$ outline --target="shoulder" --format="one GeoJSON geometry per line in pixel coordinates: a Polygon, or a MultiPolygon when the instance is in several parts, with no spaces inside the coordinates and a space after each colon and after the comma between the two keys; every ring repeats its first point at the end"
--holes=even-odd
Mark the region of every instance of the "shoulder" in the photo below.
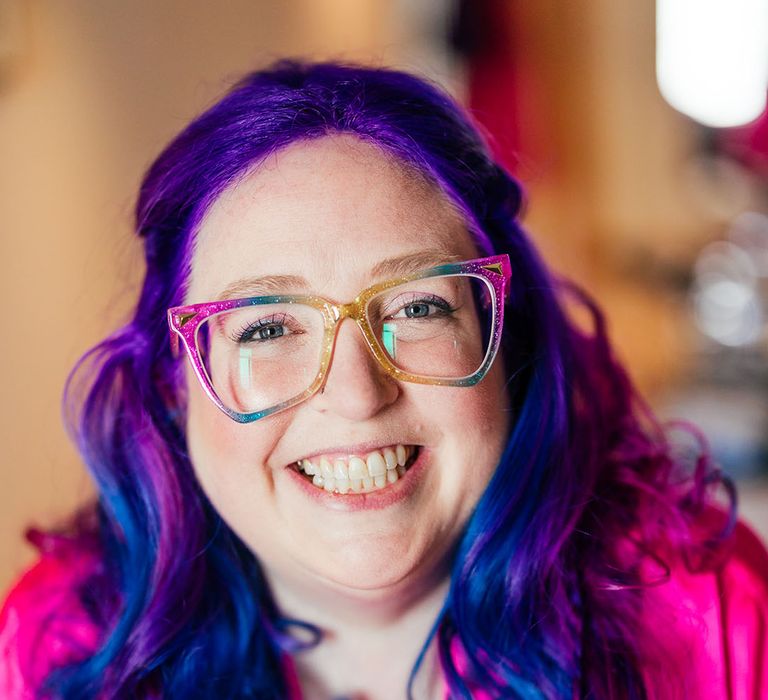
{"type": "Polygon", "coordinates": [[[768,698],[768,553],[760,539],[742,522],[738,522],[728,558],[717,570],[697,574],[689,572],[681,564],[672,569],[669,581],[660,588],[661,603],[656,610],[661,617],[657,622],[663,629],[674,630],[681,641],[685,660],[684,666],[689,670],[689,687],[696,688],[696,696],[704,700],[768,698]]]}
{"type": "Polygon", "coordinates": [[[36,564],[21,576],[9,591],[0,610],[0,696],[6,700],[26,700],[34,697],[34,691],[52,669],[86,656],[97,645],[97,630],[79,599],[79,585],[93,572],[98,564],[94,555],[72,550],[65,553],[43,554],[36,564]]]}
{"type": "Polygon", "coordinates": [[[727,564],[716,574],[719,609],[721,613],[720,627],[724,652],[725,672],[728,676],[733,698],[768,697],[768,553],[760,540],[745,524],[738,523],[733,553],[727,564]]]}

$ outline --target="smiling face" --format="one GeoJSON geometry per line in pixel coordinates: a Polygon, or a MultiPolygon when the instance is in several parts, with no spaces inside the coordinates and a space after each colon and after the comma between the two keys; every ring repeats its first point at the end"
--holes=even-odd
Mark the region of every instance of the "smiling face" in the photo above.
{"type": "MultiPolygon", "coordinates": [[[[214,406],[188,367],[187,440],[196,475],[215,508],[261,561],[273,583],[305,591],[327,589],[367,595],[427,587],[445,575],[447,557],[501,457],[510,424],[500,357],[481,383],[471,389],[400,383],[381,370],[353,321],[342,321],[324,390],[295,407],[249,424],[237,424],[214,406]],[[342,488],[325,489],[313,484],[297,465],[341,481],[342,488]],[[343,482],[362,474],[364,497],[343,482]]],[[[445,262],[480,257],[461,217],[436,188],[398,165],[375,148],[349,136],[336,136],[292,145],[271,158],[222,195],[210,209],[198,231],[186,303],[208,302],[234,290],[250,297],[246,280],[269,275],[290,294],[315,294],[345,304],[364,288],[389,277],[392,266],[423,268],[445,262]]]]}

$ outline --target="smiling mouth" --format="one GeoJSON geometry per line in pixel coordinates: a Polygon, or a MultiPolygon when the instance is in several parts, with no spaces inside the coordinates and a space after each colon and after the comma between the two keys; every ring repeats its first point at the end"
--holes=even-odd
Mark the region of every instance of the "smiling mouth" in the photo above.
{"type": "Polygon", "coordinates": [[[419,446],[398,444],[368,452],[364,455],[334,456],[319,455],[297,461],[294,466],[303,477],[319,489],[336,494],[363,494],[384,489],[398,481],[407,471],[417,458],[420,450],[419,446]]]}

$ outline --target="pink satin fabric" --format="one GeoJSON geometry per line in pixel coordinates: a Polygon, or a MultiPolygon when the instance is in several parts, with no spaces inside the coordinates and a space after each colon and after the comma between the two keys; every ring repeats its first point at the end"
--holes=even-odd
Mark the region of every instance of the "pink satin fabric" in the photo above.
{"type": "MultiPolygon", "coordinates": [[[[716,573],[693,575],[683,570],[674,570],[670,581],[657,588],[657,603],[649,613],[670,639],[677,639],[681,655],[665,660],[686,681],[686,696],[700,700],[768,700],[768,552],[754,534],[741,523],[737,529],[733,553],[725,566],[716,573]]],[[[92,558],[72,553],[64,557],[45,555],[12,588],[0,612],[0,699],[5,700],[36,700],[34,691],[51,669],[76,659],[86,657],[98,642],[98,633],[73,593],[74,587],[96,564],[92,558]]],[[[295,674],[290,668],[292,699],[299,700],[300,692],[295,674]]],[[[477,689],[472,695],[478,700],[486,700],[490,696],[477,689]]],[[[457,663],[461,667],[461,654],[456,650],[457,663]]],[[[657,695],[655,700],[671,700],[657,695]]]]}
{"type": "Polygon", "coordinates": [[[672,579],[658,590],[668,607],[662,607],[657,625],[668,625],[671,633],[679,636],[688,655],[679,668],[689,690],[686,696],[700,700],[768,700],[768,553],[762,543],[743,523],[737,526],[733,552],[726,565],[716,573],[694,575],[684,570],[673,571],[672,579]]]}
{"type": "Polygon", "coordinates": [[[5,700],[40,700],[35,693],[50,670],[85,657],[98,645],[98,632],[72,592],[81,579],[86,576],[95,564],[93,558],[71,553],[63,558],[44,554],[37,564],[21,577],[8,595],[0,613],[0,699],[5,700]]]}

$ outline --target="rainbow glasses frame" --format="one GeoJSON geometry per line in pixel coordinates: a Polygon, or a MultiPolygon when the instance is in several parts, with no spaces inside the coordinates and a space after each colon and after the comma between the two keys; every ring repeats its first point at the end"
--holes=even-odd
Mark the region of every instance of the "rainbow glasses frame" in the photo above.
{"type": "Polygon", "coordinates": [[[467,387],[477,384],[488,372],[499,349],[503,324],[504,303],[512,273],[509,256],[505,254],[463,262],[444,264],[398,278],[380,282],[366,288],[351,303],[337,304],[322,297],[310,295],[271,295],[200,303],[169,308],[166,314],[171,332],[171,348],[175,358],[179,353],[179,338],[183,344],[196,376],[209,399],[224,413],[239,423],[249,423],[287,409],[307,400],[321,388],[326,380],[340,323],[347,318],[353,319],[362,333],[370,351],[383,369],[397,380],[421,384],[467,387]],[[257,412],[243,413],[232,410],[222,403],[211,384],[197,349],[196,336],[200,324],[213,314],[243,307],[270,303],[299,303],[313,307],[322,313],[324,321],[324,333],[321,362],[317,375],[306,390],[279,404],[257,412]],[[404,371],[395,366],[381,347],[366,317],[366,311],[369,300],[382,291],[404,283],[436,276],[455,276],[468,274],[482,278],[488,282],[493,291],[493,322],[489,346],[482,364],[473,374],[454,379],[416,375],[404,371]]]}

